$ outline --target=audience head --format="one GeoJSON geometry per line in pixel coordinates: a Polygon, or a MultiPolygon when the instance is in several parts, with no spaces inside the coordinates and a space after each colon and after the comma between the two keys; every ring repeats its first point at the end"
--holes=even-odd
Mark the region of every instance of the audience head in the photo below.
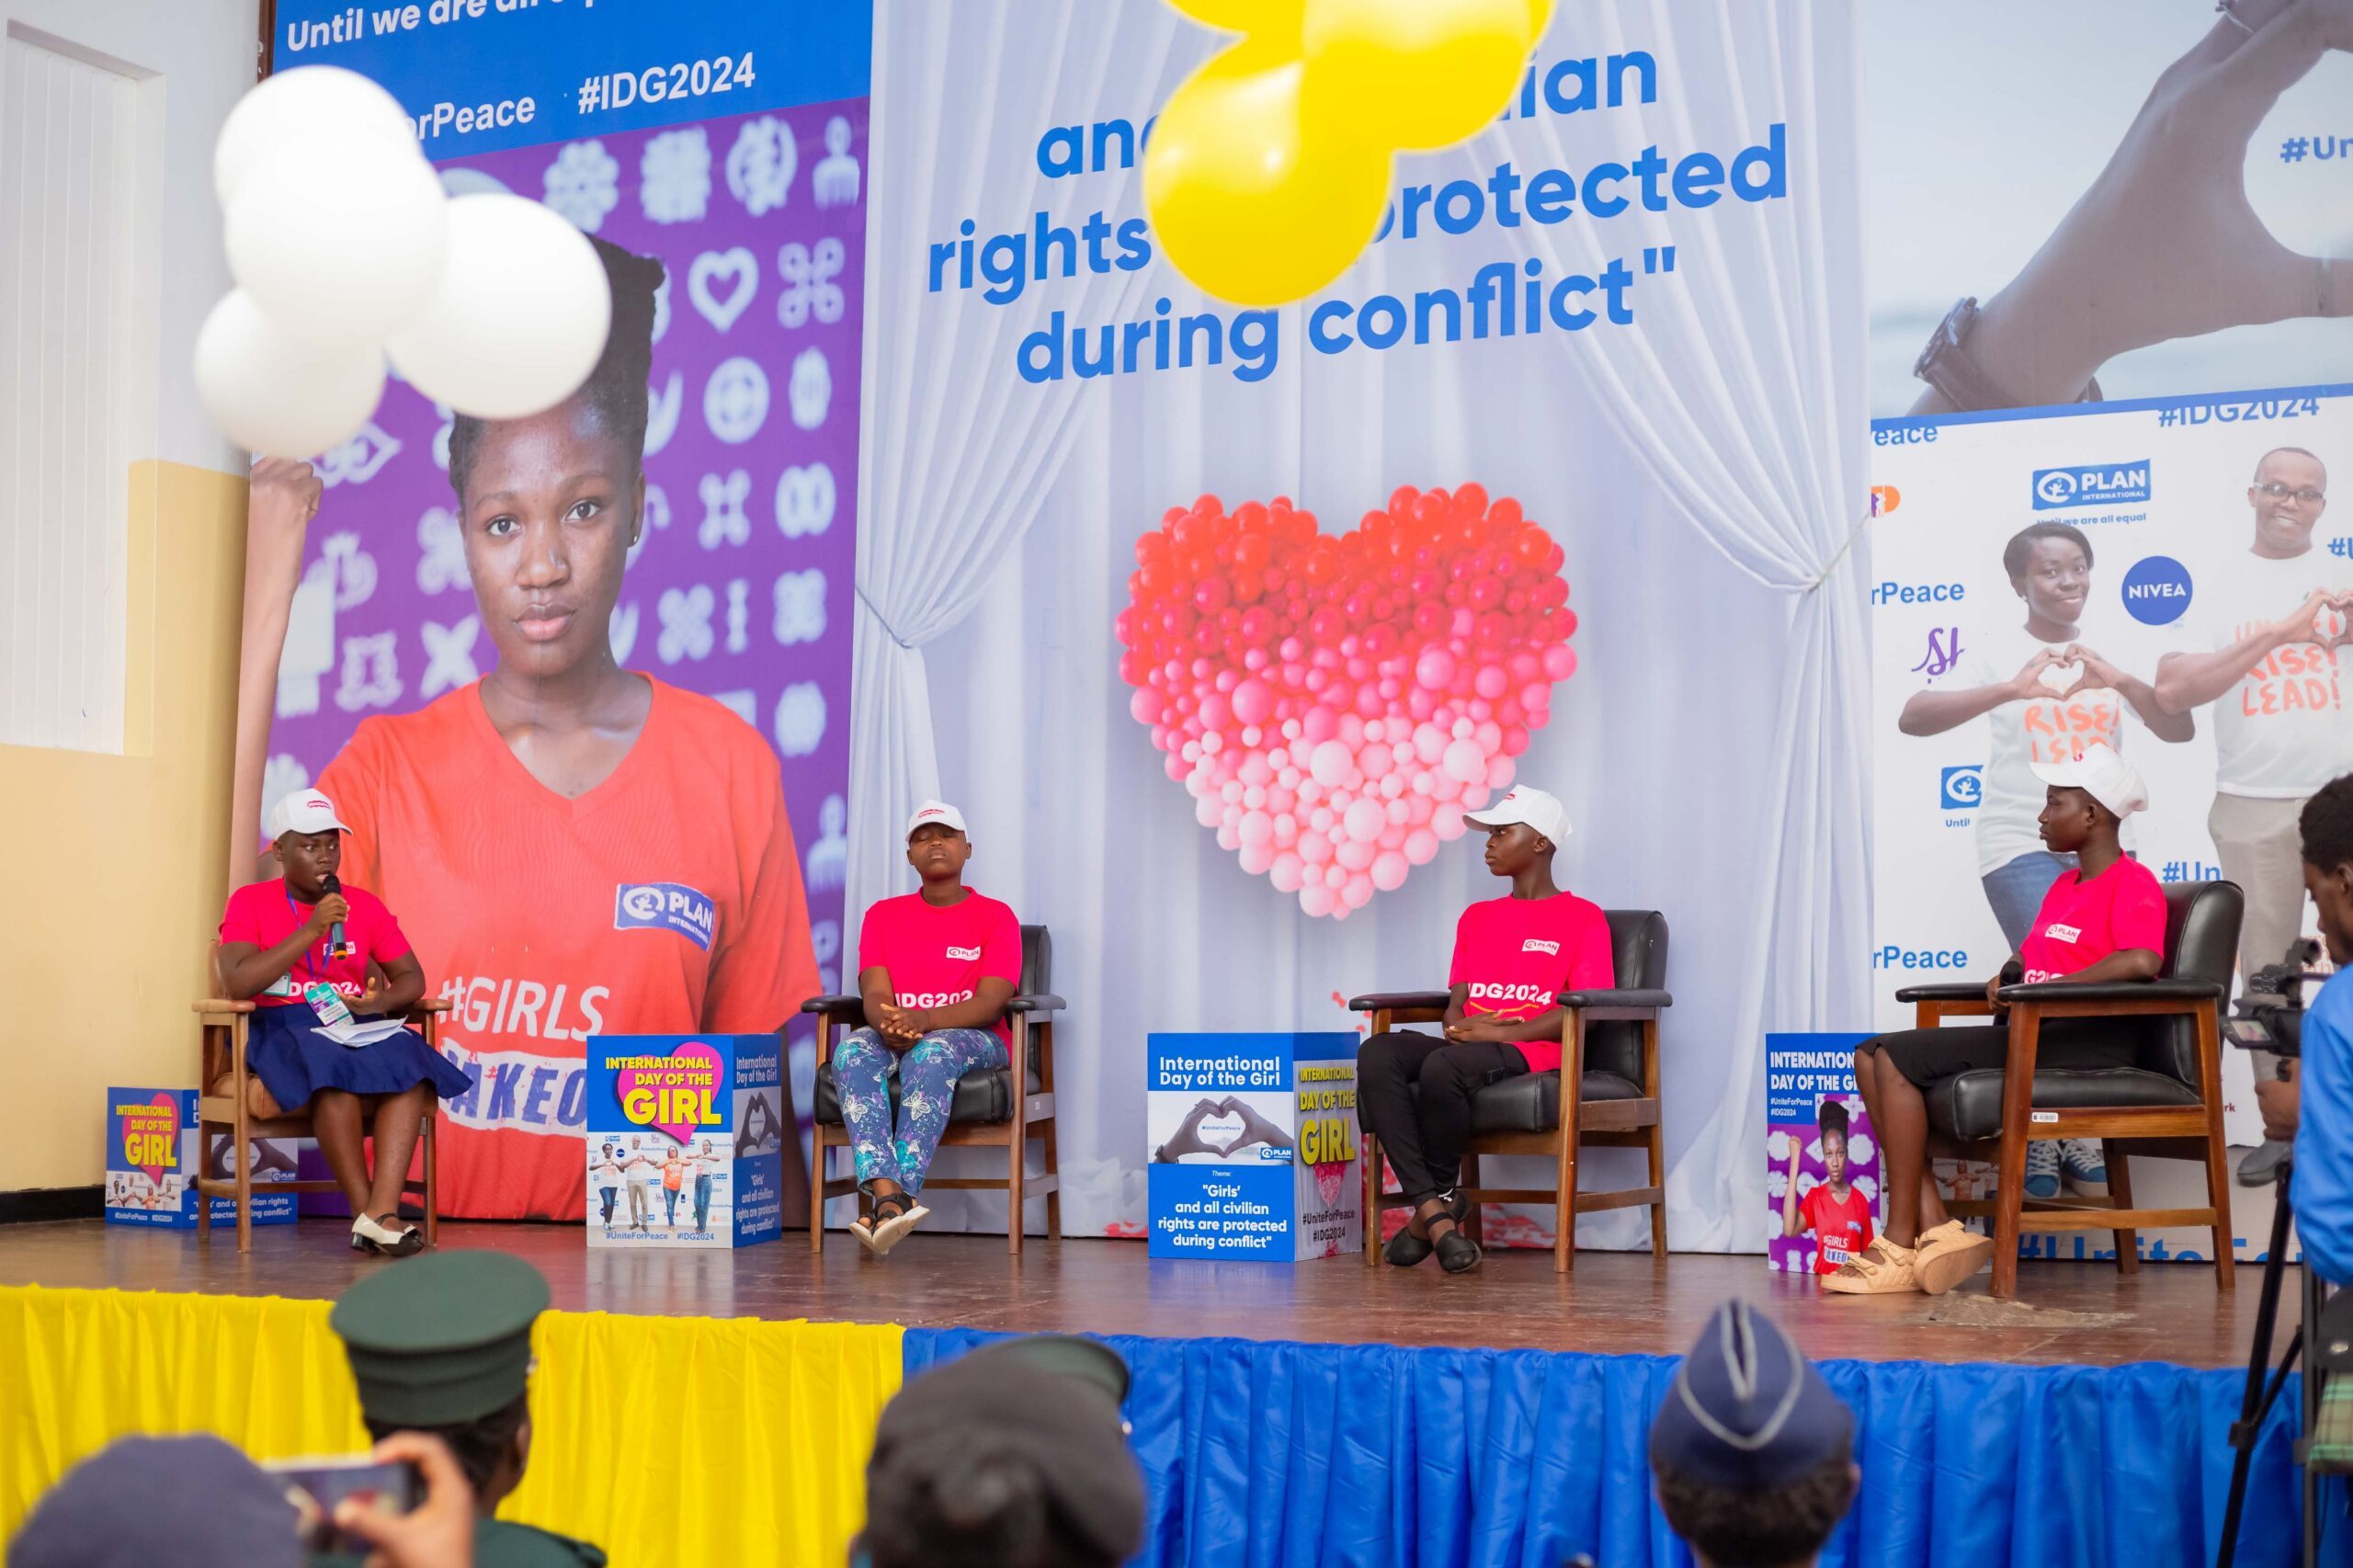
{"type": "Polygon", "coordinates": [[[179,1568],[299,1568],[305,1560],[297,1534],[297,1515],[282,1486],[238,1450],[214,1436],[122,1437],[71,1470],[38,1504],[5,1552],[11,1568],[148,1568],[166,1562],[179,1568]]]}
{"type": "Polygon", "coordinates": [[[527,1392],[532,1324],[551,1302],[548,1283],[535,1267],[508,1255],[484,1251],[446,1251],[426,1254],[366,1278],[345,1293],[331,1313],[330,1325],[345,1342],[368,1429],[378,1441],[395,1431],[423,1432],[449,1445],[485,1516],[522,1480],[531,1440],[527,1392]]]}
{"type": "Polygon", "coordinates": [[[1569,835],[1571,825],[1560,800],[1542,790],[1520,785],[1482,812],[1465,812],[1462,820],[1488,830],[1484,858],[1492,873],[1509,878],[1540,864],[1548,865],[1559,844],[1569,835]]]}
{"type": "Polygon", "coordinates": [[[2305,881],[2319,912],[2321,929],[2332,961],[2341,967],[2353,960],[2353,773],[2333,779],[2305,802],[2300,820],[2305,881]]]}
{"type": "Polygon", "coordinates": [[[929,799],[919,805],[907,823],[907,860],[927,882],[958,878],[972,853],[965,820],[956,806],[929,799]]]}
{"type": "Polygon", "coordinates": [[[1146,1499],[1142,1476],[1128,1448],[1120,1407],[1128,1386],[1128,1369],[1117,1354],[1097,1341],[1065,1336],[1037,1336],[995,1344],[925,1373],[907,1384],[882,1412],[868,1471],[868,1523],[852,1557],[863,1568],[926,1568],[951,1562],[968,1568],[1116,1568],[1142,1548],[1146,1499]]]}
{"type": "Polygon", "coordinates": [[[1650,1451],[1660,1503],[1669,1525],[1707,1568],[1800,1568],[1812,1563],[1853,1500],[1860,1475],[1851,1459],[1852,1415],[1779,1326],[1739,1301],[1720,1307],[1681,1364],[1651,1429],[1650,1451]]]}

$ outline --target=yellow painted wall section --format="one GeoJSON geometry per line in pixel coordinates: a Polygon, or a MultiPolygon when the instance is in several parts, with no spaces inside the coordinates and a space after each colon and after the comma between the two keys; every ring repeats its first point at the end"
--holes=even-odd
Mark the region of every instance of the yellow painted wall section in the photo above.
{"type": "Polygon", "coordinates": [[[0,908],[6,909],[6,939],[0,942],[0,1056],[40,1092],[0,1139],[0,1190],[97,1185],[105,1169],[104,1094],[108,1085],[194,1086],[198,1047],[189,1006],[207,983],[208,944],[226,896],[222,846],[226,844],[242,588],[246,484],[242,477],[170,462],[139,461],[130,472],[127,697],[124,756],[0,744],[0,908]]]}

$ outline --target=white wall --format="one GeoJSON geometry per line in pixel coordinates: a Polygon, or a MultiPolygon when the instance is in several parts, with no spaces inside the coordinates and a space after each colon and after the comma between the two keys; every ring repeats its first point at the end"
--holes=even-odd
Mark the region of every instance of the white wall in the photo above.
{"type": "Polygon", "coordinates": [[[255,81],[258,17],[256,0],[0,0],[0,25],[30,29],[129,67],[141,74],[140,134],[161,154],[152,163],[159,176],[151,199],[161,218],[155,342],[157,401],[153,449],[136,455],[242,474],[246,459],[214,430],[196,401],[190,368],[194,337],[209,309],[229,287],[210,174],[213,137],[231,106],[255,81]]]}

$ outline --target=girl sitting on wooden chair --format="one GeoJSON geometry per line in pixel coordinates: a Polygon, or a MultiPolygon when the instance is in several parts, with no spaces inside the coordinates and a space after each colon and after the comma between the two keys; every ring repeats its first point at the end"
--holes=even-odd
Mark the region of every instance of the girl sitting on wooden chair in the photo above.
{"type": "MultiPolygon", "coordinates": [[[[247,1040],[247,1108],[260,1120],[307,1110],[320,1149],[353,1211],[352,1248],[405,1256],[424,1248],[423,1232],[402,1221],[397,1211],[413,1150],[433,1098],[464,1093],[467,1076],[399,1022],[425,994],[426,977],[391,911],[372,894],[337,882],[344,824],[326,797],[307,790],[287,796],[271,812],[283,877],[233,891],[220,926],[219,972],[229,998],[255,1002],[247,1040]],[[376,1159],[371,1177],[366,1157],[371,1111],[376,1159]]],[[[210,1092],[234,1093],[225,1077],[210,1092]]]]}

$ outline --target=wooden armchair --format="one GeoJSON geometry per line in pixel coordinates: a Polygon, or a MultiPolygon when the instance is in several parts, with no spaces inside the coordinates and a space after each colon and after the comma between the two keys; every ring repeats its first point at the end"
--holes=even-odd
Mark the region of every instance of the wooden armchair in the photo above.
{"type": "MultiPolygon", "coordinates": [[[[958,1080],[941,1147],[997,1146],[1009,1151],[1005,1177],[926,1177],[925,1189],[1003,1189],[1008,1196],[1008,1252],[1021,1252],[1027,1200],[1044,1198],[1049,1236],[1060,1233],[1059,1175],[1052,1052],[1053,1018],[1067,1004],[1050,992],[1051,938],[1044,926],[1022,926],[1023,970],[1019,990],[1006,1007],[1013,1036],[1011,1062],[1023,1065],[1023,1081],[1017,1086],[1014,1065],[971,1070],[958,1080]],[[1027,1174],[1028,1143],[1033,1136],[1042,1142],[1042,1175],[1027,1174]]],[[[849,1147],[830,1059],[835,1033],[865,1026],[863,1001],[858,994],[813,997],[800,1010],[817,1017],[816,1073],[813,1091],[810,1230],[812,1252],[823,1253],[824,1203],[858,1190],[855,1176],[828,1179],[828,1151],[849,1147]]],[[[891,1087],[895,1106],[899,1084],[894,1076],[891,1087]]]]}
{"type": "MultiPolygon", "coordinates": [[[[2235,883],[2214,881],[2166,886],[2167,928],[2160,976],[2154,981],[2004,985],[1998,994],[2007,1006],[2008,1056],[2004,1070],[1959,1074],[1928,1095],[1930,1153],[1996,1162],[1995,1200],[1955,1201],[1947,1207],[1956,1215],[1995,1217],[1992,1294],[2015,1295],[2020,1233],[2106,1229],[2113,1235],[2120,1271],[2136,1272],[2138,1226],[2202,1226],[2211,1230],[2218,1290],[2234,1287],[2229,1171],[2220,1078],[2220,1022],[2231,984],[2245,899],[2235,883]],[[2128,1028],[2156,1020],[2135,1066],[2090,1070],[2045,1069],[2036,1064],[2040,1026],[2054,1018],[2110,1018],[2128,1028]],[[2109,1196],[2026,1199],[2024,1189],[2025,1154],[2030,1141],[2104,1139],[2109,1196]],[[2198,1160],[2206,1166],[2208,1204],[2193,1209],[2142,1210],[2133,1207],[2128,1160],[2134,1155],[2198,1160]]],[[[1993,1016],[1983,984],[1938,984],[1901,989],[1896,999],[1916,1005],[1918,1028],[1932,1028],[1947,1017],[1993,1016]]]]}
{"type": "MultiPolygon", "coordinates": [[[[253,1191],[252,1140],[264,1138],[303,1139],[315,1135],[307,1112],[295,1112],[267,1119],[252,1116],[248,1096],[251,1078],[246,1058],[249,1021],[256,1005],[249,1001],[232,1001],[216,995],[192,1004],[201,1028],[196,1149],[189,1162],[197,1174],[199,1238],[210,1242],[212,1197],[233,1199],[239,1252],[250,1251],[253,1191]],[[233,1179],[203,1176],[210,1137],[217,1131],[230,1136],[233,1179]],[[214,1084],[227,1074],[226,1093],[214,1094],[214,1084]]],[[[420,1193],[426,1242],[431,1247],[438,1240],[437,1131],[439,1110],[438,1099],[423,1119],[417,1142],[423,1179],[404,1181],[404,1190],[420,1193]]],[[[412,1008],[407,1020],[421,1028],[427,1047],[438,1051],[438,1017],[450,1009],[448,1001],[427,997],[412,1008]]],[[[335,1181],[313,1179],[268,1183],[270,1192],[341,1192],[335,1181]]],[[[216,945],[212,963],[214,990],[222,992],[216,945]]],[[[372,1131],[372,1117],[363,1110],[364,1124],[372,1131]]]]}
{"type": "MultiPolygon", "coordinates": [[[[1576,1214],[1637,1205],[1650,1208],[1653,1253],[1663,1259],[1666,1251],[1658,1035],[1659,1014],[1673,1002],[1665,986],[1667,924],[1657,911],[1608,910],[1618,989],[1564,993],[1563,1068],[1499,1080],[1472,1096],[1472,1137],[1464,1156],[1461,1191],[1475,1202],[1552,1203],[1555,1208],[1555,1272],[1571,1270],[1576,1214]],[[1598,1193],[1580,1190],[1577,1155],[1581,1147],[1639,1147],[1648,1151],[1648,1182],[1643,1187],[1598,1193]],[[1479,1187],[1478,1160],[1481,1154],[1542,1156],[1554,1160],[1557,1175],[1552,1188],[1508,1189],[1479,1187]]],[[[1443,1018],[1449,992],[1370,994],[1351,999],[1350,1008],[1371,1014],[1371,1033],[1443,1018]]],[[[1379,1265],[1381,1210],[1406,1205],[1404,1194],[1384,1191],[1379,1141],[1367,1129],[1361,1137],[1366,1263],[1379,1265]]],[[[1465,1225],[1477,1236],[1478,1210],[1465,1225]]]]}

